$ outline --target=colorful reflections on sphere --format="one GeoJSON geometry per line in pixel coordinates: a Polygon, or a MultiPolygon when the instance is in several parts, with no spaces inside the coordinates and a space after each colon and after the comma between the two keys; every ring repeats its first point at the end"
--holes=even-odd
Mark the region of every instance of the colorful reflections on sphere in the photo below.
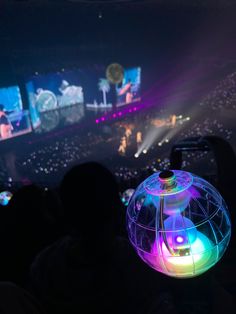
{"type": "Polygon", "coordinates": [[[158,172],[153,175],[140,184],[134,193],[128,205],[127,212],[127,229],[130,241],[141,258],[151,267],[158,271],[170,276],[178,278],[189,278],[200,275],[216,264],[223,255],[229,243],[231,232],[231,225],[227,208],[223,199],[216,189],[209,183],[201,178],[187,172],[181,171],[170,171],[166,172],[158,172]]]}
{"type": "Polygon", "coordinates": [[[128,189],[126,190],[122,193],[121,198],[122,203],[126,206],[128,206],[128,204],[135,190],[133,189],[128,189]]]}
{"type": "Polygon", "coordinates": [[[8,204],[12,196],[12,193],[8,191],[4,191],[0,193],[0,205],[5,206],[8,204]]]}

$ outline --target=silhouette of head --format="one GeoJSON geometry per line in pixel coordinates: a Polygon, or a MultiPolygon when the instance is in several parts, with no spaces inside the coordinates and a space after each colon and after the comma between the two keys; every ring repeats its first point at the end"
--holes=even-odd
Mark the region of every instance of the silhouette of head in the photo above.
{"type": "Polygon", "coordinates": [[[110,232],[114,233],[115,227],[115,222],[117,217],[117,213],[121,205],[119,196],[118,187],[115,179],[108,169],[97,163],[93,162],[90,162],[73,167],[65,176],[61,184],[60,193],[63,206],[65,210],[65,216],[68,223],[72,228],[76,229],[79,235],[85,236],[90,238],[97,237],[106,237],[110,232]]]}

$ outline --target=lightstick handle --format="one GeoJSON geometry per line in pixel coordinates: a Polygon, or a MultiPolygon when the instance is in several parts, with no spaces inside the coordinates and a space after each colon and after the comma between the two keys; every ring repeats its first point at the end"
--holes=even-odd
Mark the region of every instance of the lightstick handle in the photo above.
{"type": "Polygon", "coordinates": [[[163,235],[163,240],[167,248],[171,255],[175,255],[175,253],[169,245],[167,239],[165,230],[164,219],[164,198],[162,195],[160,198],[160,222],[161,228],[163,235]]]}

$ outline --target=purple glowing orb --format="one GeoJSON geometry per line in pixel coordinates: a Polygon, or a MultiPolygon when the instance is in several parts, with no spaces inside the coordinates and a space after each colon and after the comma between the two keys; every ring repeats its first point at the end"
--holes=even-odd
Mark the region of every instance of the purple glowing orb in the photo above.
{"type": "Polygon", "coordinates": [[[174,170],[170,171],[157,172],[140,184],[134,193],[128,205],[127,212],[127,229],[130,241],[143,261],[156,270],[170,276],[180,278],[188,278],[200,275],[216,264],[223,255],[229,243],[231,232],[231,225],[227,208],[223,199],[216,189],[209,183],[203,179],[197,176],[187,172],[174,170]]]}

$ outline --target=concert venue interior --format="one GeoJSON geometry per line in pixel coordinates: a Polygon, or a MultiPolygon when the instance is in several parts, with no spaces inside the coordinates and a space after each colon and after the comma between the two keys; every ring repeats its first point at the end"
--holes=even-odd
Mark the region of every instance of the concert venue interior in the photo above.
{"type": "Polygon", "coordinates": [[[235,313],[235,230],[236,125],[236,2],[231,0],[52,0],[0,0],[0,216],[1,231],[0,309],[4,307],[4,313],[148,313],[235,313]],[[126,210],[134,190],[148,177],[159,172],[165,175],[167,170],[181,170],[192,173],[206,180],[218,190],[228,207],[232,228],[231,240],[223,257],[212,269],[198,277],[182,280],[168,277],[150,268],[142,262],[129,243],[130,237],[126,230],[126,210]],[[113,200],[113,182],[117,190],[113,200]]]}

